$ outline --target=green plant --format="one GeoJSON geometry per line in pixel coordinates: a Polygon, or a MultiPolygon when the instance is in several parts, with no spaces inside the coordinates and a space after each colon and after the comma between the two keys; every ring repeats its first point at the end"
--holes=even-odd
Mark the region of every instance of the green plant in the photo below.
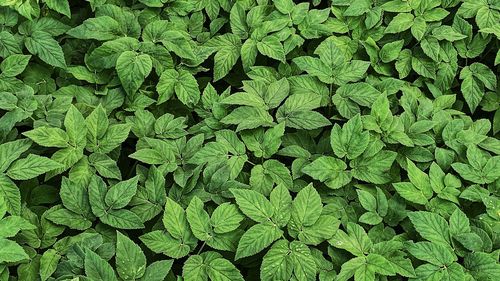
{"type": "Polygon", "coordinates": [[[0,280],[145,280],[227,281],[244,280],[371,280],[499,280],[500,239],[500,92],[498,84],[500,4],[498,0],[343,0],[321,1],[261,0],[0,0],[0,280]]]}

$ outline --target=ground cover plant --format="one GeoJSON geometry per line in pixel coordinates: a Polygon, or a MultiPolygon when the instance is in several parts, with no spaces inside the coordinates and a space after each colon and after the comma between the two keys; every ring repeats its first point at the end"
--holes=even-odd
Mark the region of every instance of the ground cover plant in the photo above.
{"type": "Polygon", "coordinates": [[[93,280],[179,280],[194,281],[281,280],[310,281],[439,280],[500,280],[499,250],[500,240],[500,97],[498,78],[500,23],[500,1],[496,0],[335,0],[329,1],[245,0],[0,0],[0,281],[93,280]]]}

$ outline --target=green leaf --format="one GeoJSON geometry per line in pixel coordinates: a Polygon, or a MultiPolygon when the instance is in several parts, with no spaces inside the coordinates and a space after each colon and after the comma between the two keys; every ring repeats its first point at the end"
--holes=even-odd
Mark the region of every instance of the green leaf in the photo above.
{"type": "Polygon", "coordinates": [[[262,126],[269,126],[273,125],[273,120],[272,116],[268,112],[268,111],[261,108],[251,107],[247,106],[243,106],[235,109],[231,113],[220,120],[222,123],[227,124],[238,125],[236,129],[237,132],[246,129],[253,129],[262,126]]]}
{"type": "Polygon", "coordinates": [[[175,92],[179,100],[186,105],[193,105],[199,102],[200,97],[200,93],[197,81],[192,74],[184,70],[180,70],[178,73],[176,70],[165,70],[160,77],[159,83],[157,85],[157,91],[159,92],[159,96],[158,103],[162,103],[170,99],[175,92]]]}
{"type": "Polygon", "coordinates": [[[80,39],[94,39],[103,41],[107,41],[112,40],[118,38],[121,32],[120,23],[111,17],[106,15],[105,15],[94,18],[89,18],[85,20],[82,24],[69,30],[67,34],[73,37],[80,39]]]}
{"type": "Polygon", "coordinates": [[[294,275],[300,280],[316,280],[316,275],[317,267],[314,259],[311,254],[309,247],[302,243],[297,241],[294,241],[290,243],[291,256],[292,260],[292,265],[294,269],[294,275]]]}
{"type": "Polygon", "coordinates": [[[283,62],[285,61],[285,53],[283,47],[283,46],[277,37],[273,36],[266,36],[259,42],[257,42],[257,48],[261,54],[280,61],[283,62]]]}
{"type": "Polygon", "coordinates": [[[142,221],[136,214],[131,211],[123,209],[117,210],[111,210],[100,218],[102,222],[110,226],[120,229],[139,229],[144,228],[142,221]]]}
{"type": "Polygon", "coordinates": [[[132,94],[136,92],[141,86],[146,78],[150,73],[152,69],[152,61],[149,55],[145,54],[139,54],[135,52],[131,51],[124,51],[118,58],[116,62],[116,70],[120,79],[122,83],[123,87],[128,94],[132,94]]]}
{"type": "Polygon", "coordinates": [[[33,154],[29,154],[26,158],[20,159],[14,162],[7,171],[7,175],[13,179],[20,180],[25,180],[33,178],[55,169],[61,168],[63,166],[61,164],[46,157],[40,156],[33,154]]]}
{"type": "Polygon", "coordinates": [[[3,60],[0,64],[1,75],[7,77],[14,77],[22,73],[25,69],[31,57],[30,55],[23,55],[16,54],[8,56],[5,60],[3,60]]]}
{"type": "Polygon", "coordinates": [[[120,146],[127,138],[132,127],[128,124],[114,124],[109,126],[106,132],[103,137],[98,143],[99,145],[95,152],[105,153],[109,153],[114,149],[120,146]]]}
{"type": "Polygon", "coordinates": [[[322,82],[327,83],[333,83],[333,72],[331,68],[324,62],[320,59],[307,56],[302,56],[294,59],[293,58],[293,62],[301,69],[305,71],[309,74],[318,77],[322,82]]]}
{"type": "Polygon", "coordinates": [[[293,186],[293,181],[290,172],[286,166],[282,163],[276,160],[272,159],[270,159],[263,163],[264,173],[272,178],[274,182],[278,184],[282,184],[287,187],[289,187],[293,186]]]}
{"type": "Polygon", "coordinates": [[[136,193],[137,189],[138,177],[135,177],[128,180],[120,182],[110,187],[107,192],[105,196],[105,203],[109,209],[120,209],[124,207],[129,203],[132,198],[136,193]]]}
{"type": "Polygon", "coordinates": [[[335,189],[340,188],[350,182],[351,178],[349,174],[345,171],[348,166],[341,160],[333,157],[327,156],[321,156],[315,160],[311,163],[307,165],[302,168],[302,172],[310,176],[315,179],[325,183],[329,187],[335,189]]]}
{"type": "Polygon", "coordinates": [[[113,269],[107,261],[102,258],[97,254],[89,249],[90,250],[86,250],[84,263],[85,271],[86,276],[92,279],[97,280],[109,280],[111,281],[118,280],[115,273],[113,269]]]}
{"type": "Polygon", "coordinates": [[[356,158],[362,154],[368,145],[369,141],[369,133],[366,131],[363,132],[363,125],[361,120],[360,115],[356,115],[355,117],[351,119],[341,128],[337,124],[333,127],[330,138],[330,142],[333,149],[337,157],[342,158],[346,156],[348,159],[352,159],[356,158]]]}
{"type": "Polygon", "coordinates": [[[90,154],[89,160],[91,164],[97,171],[101,176],[114,179],[121,180],[121,173],[118,166],[116,162],[108,156],[105,154],[95,153],[91,155],[90,154]]]}
{"type": "Polygon", "coordinates": [[[243,235],[239,241],[238,246],[236,253],[235,259],[238,259],[254,255],[260,252],[264,249],[271,245],[272,243],[283,235],[283,231],[273,224],[268,222],[257,224],[249,228],[243,235]]]}
{"type": "Polygon", "coordinates": [[[393,186],[396,190],[400,196],[409,201],[418,204],[424,205],[428,203],[427,197],[423,194],[423,192],[415,187],[412,183],[406,182],[401,182],[399,183],[393,183],[393,186]]]}
{"type": "Polygon", "coordinates": [[[396,60],[398,57],[404,44],[404,40],[398,40],[384,45],[381,49],[379,53],[380,59],[385,63],[387,63],[396,60]]]}
{"type": "Polygon", "coordinates": [[[344,249],[348,251],[356,256],[362,256],[366,253],[368,253],[372,246],[372,242],[368,236],[363,228],[357,224],[351,223],[347,223],[347,233],[339,229],[336,234],[328,241],[331,245],[337,248],[344,249]]]}
{"type": "Polygon", "coordinates": [[[46,216],[46,218],[56,224],[67,226],[72,229],[81,230],[86,230],[92,226],[92,221],[77,213],[75,213],[66,209],[62,208],[51,212],[46,216]]]}
{"type": "Polygon", "coordinates": [[[344,16],[360,16],[369,11],[371,7],[371,2],[368,0],[354,0],[348,7],[344,12],[344,16]]]}
{"type": "Polygon", "coordinates": [[[368,211],[375,212],[377,211],[377,201],[376,199],[370,192],[362,190],[356,190],[357,194],[358,194],[358,198],[360,202],[364,209],[368,211]]]}
{"type": "Polygon", "coordinates": [[[159,230],[156,230],[145,234],[140,237],[141,241],[151,250],[156,253],[161,253],[173,258],[181,258],[187,255],[191,251],[190,246],[186,245],[183,241],[173,238],[170,234],[159,230]]]}
{"type": "Polygon", "coordinates": [[[65,117],[64,122],[65,129],[68,136],[69,143],[75,146],[80,147],[84,147],[86,142],[86,131],[85,120],[83,116],[79,110],[75,106],[71,105],[68,110],[65,117]]]}
{"type": "Polygon", "coordinates": [[[440,48],[441,50],[439,43],[437,39],[433,37],[427,37],[422,40],[420,44],[424,53],[434,61],[437,62],[441,61],[440,60],[440,48]]]}
{"type": "Polygon", "coordinates": [[[409,244],[408,251],[416,258],[430,263],[439,266],[448,266],[452,263],[457,260],[456,256],[449,247],[444,246],[440,244],[428,242],[420,242],[416,243],[409,244]]]}
{"type": "Polygon", "coordinates": [[[42,146],[49,147],[58,147],[63,148],[69,146],[69,138],[66,132],[58,128],[43,127],[39,127],[32,130],[22,133],[26,136],[32,140],[36,143],[42,146]]]}
{"type": "Polygon", "coordinates": [[[8,263],[21,261],[27,259],[29,259],[29,257],[24,250],[20,245],[13,241],[2,238],[0,238],[0,262],[5,263],[3,262],[8,262],[8,263]]]}
{"type": "Polygon", "coordinates": [[[291,258],[289,254],[290,250],[288,241],[284,240],[279,240],[273,245],[263,258],[262,263],[260,269],[260,276],[261,280],[265,281],[270,280],[288,280],[291,278],[293,271],[293,266],[291,258]]]}
{"type": "Polygon", "coordinates": [[[320,196],[312,184],[310,184],[303,188],[297,195],[293,201],[292,205],[291,222],[290,222],[294,227],[299,229],[304,226],[310,226],[314,224],[318,219],[321,214],[323,208],[320,196]]]}
{"type": "Polygon", "coordinates": [[[352,173],[353,177],[365,181],[380,184],[390,181],[390,177],[387,173],[392,165],[397,155],[397,153],[390,151],[385,151],[383,150],[372,156],[368,156],[368,155],[357,158],[351,161],[350,165],[353,169],[352,173]]]}
{"type": "Polygon", "coordinates": [[[467,233],[471,231],[470,226],[469,220],[465,213],[460,210],[461,209],[456,209],[452,214],[450,217],[449,221],[450,229],[450,234],[453,236],[464,233],[467,233]]]}
{"type": "Polygon", "coordinates": [[[248,217],[257,222],[264,222],[271,218],[274,214],[274,210],[272,205],[266,197],[260,193],[252,190],[236,189],[231,189],[231,193],[234,195],[237,204],[240,210],[248,217]]]}
{"type": "Polygon", "coordinates": [[[207,273],[211,280],[216,281],[240,281],[244,280],[243,277],[239,271],[232,263],[227,260],[223,258],[217,258],[208,263],[207,273]]]}
{"type": "Polygon", "coordinates": [[[71,14],[69,2],[68,0],[46,0],[45,2],[49,8],[55,11],[68,17],[69,18],[71,18],[71,14]]]}
{"type": "Polygon", "coordinates": [[[419,189],[426,198],[429,199],[431,198],[433,193],[432,188],[430,182],[429,176],[418,168],[416,166],[412,161],[408,159],[407,162],[407,166],[408,176],[412,184],[418,189],[419,189]]]}
{"type": "MultiPolygon", "coordinates": [[[[8,216],[0,220],[0,238],[7,238],[14,237],[19,231],[24,230],[30,230],[35,229],[37,228],[25,219],[21,217],[17,216],[8,216]]],[[[5,204],[4,200],[1,204],[5,204]]],[[[6,211],[4,208],[4,212],[6,211]]]]}
{"type": "Polygon", "coordinates": [[[3,198],[6,205],[6,210],[13,215],[19,215],[21,211],[21,197],[20,192],[18,188],[15,183],[6,176],[0,173],[0,194],[3,198]]]}
{"type": "Polygon", "coordinates": [[[467,38],[467,36],[457,31],[453,28],[449,26],[445,25],[442,25],[432,30],[432,32],[433,36],[439,40],[446,40],[452,42],[467,38]]]}
{"type": "Polygon", "coordinates": [[[46,251],[45,251],[40,259],[40,277],[42,281],[48,280],[50,276],[56,271],[61,255],[58,254],[56,250],[50,249],[46,251]]]}
{"type": "Polygon", "coordinates": [[[211,239],[213,226],[212,226],[209,215],[204,209],[204,205],[202,201],[198,197],[194,197],[191,201],[186,210],[186,217],[192,232],[195,237],[203,241],[207,241],[207,240],[211,239]]]}
{"type": "MultiPolygon", "coordinates": [[[[237,61],[240,56],[241,50],[241,43],[239,38],[233,34],[228,33],[217,38],[220,40],[221,44],[214,58],[214,63],[213,76],[214,82],[220,80],[229,74],[230,70],[234,67],[237,61]]],[[[238,5],[234,5],[231,11],[230,18],[231,18],[235,15],[234,10],[240,16],[242,11],[239,4],[238,5]]],[[[233,26],[234,21],[231,19],[231,26],[233,26]]]]}
{"type": "Polygon", "coordinates": [[[289,14],[291,11],[292,13],[293,8],[295,5],[293,1],[291,0],[273,0],[273,3],[277,10],[284,14],[289,14]]]}
{"type": "Polygon", "coordinates": [[[143,276],[145,272],[146,268],[146,258],[140,247],[131,240],[126,236],[119,232],[117,232],[116,253],[116,268],[119,276],[124,280],[135,280],[143,276]]]}
{"type": "Polygon", "coordinates": [[[214,228],[214,232],[219,233],[225,233],[230,232],[238,228],[240,224],[240,222],[244,219],[243,215],[239,212],[238,208],[233,204],[227,203],[223,203],[216,208],[212,214],[210,220],[211,224],[214,228]]]}
{"type": "Polygon", "coordinates": [[[412,69],[420,75],[427,78],[436,79],[436,67],[434,62],[426,58],[422,57],[417,57],[413,56],[411,60],[412,69]]]}
{"type": "Polygon", "coordinates": [[[167,201],[165,206],[165,210],[162,221],[164,226],[173,237],[179,239],[190,233],[189,226],[184,209],[178,204],[174,201],[167,197],[167,201]]]}
{"type": "Polygon", "coordinates": [[[170,271],[173,263],[173,260],[163,260],[161,261],[157,261],[152,263],[147,267],[143,276],[140,280],[143,281],[164,281],[167,275],[170,271]]]}
{"type": "Polygon", "coordinates": [[[181,70],[179,73],[178,82],[175,86],[175,91],[177,96],[181,102],[187,105],[197,104],[200,98],[200,93],[197,82],[193,75],[187,71],[181,70]]]}
{"type": "Polygon", "coordinates": [[[449,231],[449,227],[447,222],[440,215],[433,213],[425,211],[418,211],[407,214],[418,233],[425,239],[432,242],[439,243],[443,243],[447,245],[450,243],[449,231]]]}
{"type": "Polygon", "coordinates": [[[31,54],[36,55],[44,62],[52,66],[57,67],[64,68],[66,67],[66,63],[63,51],[61,47],[57,41],[48,33],[43,31],[34,31],[30,37],[25,38],[25,45],[28,50],[31,54]]]}
{"type": "MultiPolygon", "coordinates": [[[[208,280],[208,275],[207,271],[204,267],[206,261],[203,256],[198,255],[194,255],[189,257],[186,261],[183,266],[182,275],[185,281],[203,280],[208,280]]],[[[218,257],[218,255],[213,253],[209,253],[210,255],[209,257],[213,259],[218,257]]],[[[208,255],[203,255],[206,256],[208,255]]]]}
{"type": "Polygon", "coordinates": [[[385,33],[399,33],[404,31],[410,28],[413,24],[414,16],[410,13],[400,13],[395,16],[388,25],[385,30],[385,33]]]}
{"type": "Polygon", "coordinates": [[[5,172],[12,162],[19,158],[21,154],[22,154],[30,148],[31,144],[29,140],[24,139],[22,140],[17,140],[0,144],[0,172],[5,172]]]}
{"type": "Polygon", "coordinates": [[[342,85],[349,82],[354,82],[358,81],[363,78],[368,69],[370,65],[370,62],[358,60],[353,60],[347,63],[344,63],[333,70],[333,82],[338,85],[342,85]]]}
{"type": "Polygon", "coordinates": [[[272,191],[270,195],[270,201],[274,208],[274,213],[272,219],[278,226],[282,227],[287,224],[291,217],[292,198],[288,190],[283,184],[279,184],[279,185],[275,187],[272,191]]]}
{"type": "MultiPolygon", "coordinates": [[[[356,272],[360,269],[363,270],[365,266],[366,262],[366,258],[364,257],[357,257],[352,259],[351,259],[346,262],[342,265],[341,269],[336,279],[337,280],[347,281],[348,280],[354,276],[356,272]]],[[[359,277],[359,272],[358,275],[359,277]]],[[[374,279],[373,277],[372,280],[374,279]]]]}

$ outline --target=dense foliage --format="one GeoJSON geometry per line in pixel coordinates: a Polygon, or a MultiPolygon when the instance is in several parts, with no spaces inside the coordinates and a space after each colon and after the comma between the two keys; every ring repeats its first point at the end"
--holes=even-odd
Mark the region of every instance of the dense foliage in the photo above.
{"type": "Polygon", "coordinates": [[[500,24],[500,0],[341,0],[304,2],[281,0],[0,0],[0,281],[93,280],[97,281],[138,280],[234,281],[243,280],[352,280],[360,281],[389,280],[500,280],[500,139],[500,93],[498,79],[500,24]]]}

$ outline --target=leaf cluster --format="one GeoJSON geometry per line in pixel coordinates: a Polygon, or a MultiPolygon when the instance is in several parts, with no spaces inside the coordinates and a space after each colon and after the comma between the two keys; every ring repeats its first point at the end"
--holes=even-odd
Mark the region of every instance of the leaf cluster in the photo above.
{"type": "Polygon", "coordinates": [[[500,60],[500,1],[494,0],[101,0],[0,0],[0,281],[50,281],[77,280],[100,281],[158,280],[215,281],[261,280],[266,281],[343,281],[426,280],[473,281],[500,280],[500,86],[498,76],[500,60]]]}

